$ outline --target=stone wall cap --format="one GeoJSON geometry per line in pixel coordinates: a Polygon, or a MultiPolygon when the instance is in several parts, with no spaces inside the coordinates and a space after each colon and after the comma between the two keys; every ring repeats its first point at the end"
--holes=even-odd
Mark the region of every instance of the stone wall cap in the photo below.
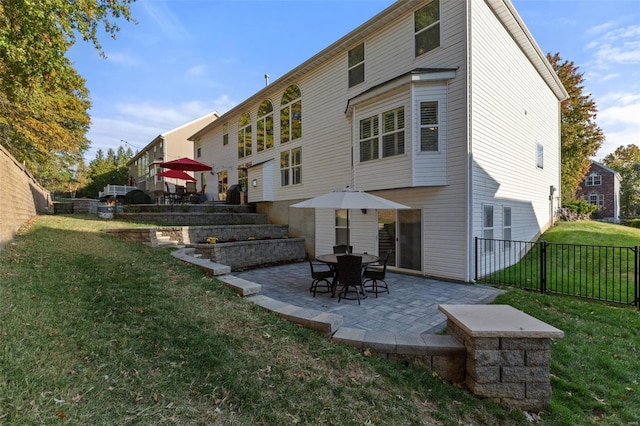
{"type": "Polygon", "coordinates": [[[559,338],[564,337],[564,332],[550,325],[508,305],[439,305],[438,309],[446,315],[448,319],[452,321],[472,337],[505,337],[528,338],[559,338]]]}

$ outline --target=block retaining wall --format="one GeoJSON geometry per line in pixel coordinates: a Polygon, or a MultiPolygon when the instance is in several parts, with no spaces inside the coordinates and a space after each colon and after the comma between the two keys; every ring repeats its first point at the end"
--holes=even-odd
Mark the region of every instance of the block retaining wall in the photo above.
{"type": "Polygon", "coordinates": [[[158,212],[114,213],[114,218],[120,220],[139,222],[163,225],[205,225],[228,224],[267,224],[267,216],[263,214],[249,213],[192,213],[186,211],[184,212],[158,212]]]}
{"type": "Polygon", "coordinates": [[[157,231],[159,235],[168,236],[171,240],[179,242],[181,244],[196,244],[205,242],[206,238],[211,236],[216,237],[222,242],[226,240],[233,239],[240,241],[252,238],[261,240],[267,238],[279,239],[288,236],[288,225],[277,225],[261,224],[255,225],[249,224],[247,225],[219,225],[215,226],[163,227],[159,227],[157,231]]]}
{"type": "Polygon", "coordinates": [[[475,395],[492,399],[501,404],[523,408],[541,408],[550,406],[552,391],[550,381],[551,351],[551,339],[534,339],[497,337],[469,338],[453,321],[447,321],[447,333],[457,336],[464,343],[467,350],[466,375],[466,384],[475,395]]]}
{"type": "Polygon", "coordinates": [[[263,265],[287,261],[301,260],[305,258],[304,239],[298,238],[289,238],[291,239],[267,240],[243,241],[226,243],[208,244],[194,244],[187,246],[194,248],[196,253],[205,258],[209,259],[213,262],[229,266],[233,272],[249,267],[263,265]]]}
{"type": "Polygon", "coordinates": [[[46,213],[52,207],[51,194],[38,183],[28,169],[19,163],[4,147],[0,144],[0,197],[3,201],[0,205],[0,250],[13,238],[20,227],[26,222],[38,214],[46,213]]]}

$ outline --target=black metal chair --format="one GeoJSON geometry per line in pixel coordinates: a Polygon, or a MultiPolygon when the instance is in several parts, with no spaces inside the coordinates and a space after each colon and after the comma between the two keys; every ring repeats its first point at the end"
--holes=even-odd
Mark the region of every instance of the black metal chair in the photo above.
{"type": "Polygon", "coordinates": [[[164,182],[166,188],[166,192],[165,190],[164,193],[165,200],[169,201],[170,204],[173,204],[175,200],[175,194],[171,192],[169,186],[167,182],[164,182]]]}
{"type": "Polygon", "coordinates": [[[367,297],[362,284],[362,257],[348,254],[337,257],[338,265],[337,264],[338,284],[342,287],[338,295],[338,303],[341,299],[354,300],[358,300],[358,304],[360,304],[360,299],[367,297]],[[350,295],[351,293],[355,293],[355,297],[350,295]]]}
{"type": "Polygon", "coordinates": [[[324,288],[320,293],[325,293],[332,292],[332,283],[334,276],[334,271],[331,269],[321,270],[317,270],[316,267],[321,266],[328,266],[323,264],[318,263],[314,263],[308,253],[306,255],[310,266],[311,276],[313,280],[309,290],[309,291],[313,293],[314,298],[318,290],[318,286],[323,282],[326,286],[326,291],[324,288]]]}
{"type": "Polygon", "coordinates": [[[349,245],[349,246],[342,244],[344,245],[339,245],[333,246],[333,253],[335,254],[339,254],[352,253],[353,251],[353,246],[349,245]]]}
{"type": "Polygon", "coordinates": [[[388,295],[389,293],[388,285],[385,280],[386,276],[386,269],[392,251],[388,251],[381,269],[377,266],[367,266],[363,274],[363,288],[368,292],[375,293],[377,299],[378,293],[386,291],[388,295]],[[379,284],[380,281],[384,284],[379,284]]]}

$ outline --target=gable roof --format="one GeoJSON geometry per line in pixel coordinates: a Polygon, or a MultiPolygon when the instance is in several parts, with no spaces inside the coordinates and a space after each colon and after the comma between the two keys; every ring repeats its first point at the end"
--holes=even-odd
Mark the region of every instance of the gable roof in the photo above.
{"type": "Polygon", "coordinates": [[[210,113],[174,128],[158,135],[150,142],[143,148],[138,151],[127,164],[128,166],[138,159],[150,148],[155,144],[165,139],[173,133],[180,130],[184,128],[195,124],[201,121],[205,121],[209,120],[214,123],[220,116],[216,111],[210,113]]]}
{"type": "Polygon", "coordinates": [[[592,160],[592,165],[595,165],[610,173],[614,175],[620,180],[622,180],[622,176],[616,171],[610,168],[599,162],[593,161],[592,160]]]}
{"type": "MultiPolygon", "coordinates": [[[[210,123],[186,139],[194,141],[224,121],[225,116],[230,116],[244,109],[253,102],[260,101],[267,97],[266,93],[281,90],[294,83],[298,78],[365,40],[369,36],[393,21],[413,11],[423,3],[412,0],[398,0],[381,12],[295,68],[232,108],[221,116],[222,120],[210,123]]],[[[562,83],[515,9],[510,0],[485,0],[521,49],[560,101],[569,97],[562,83]]]]}

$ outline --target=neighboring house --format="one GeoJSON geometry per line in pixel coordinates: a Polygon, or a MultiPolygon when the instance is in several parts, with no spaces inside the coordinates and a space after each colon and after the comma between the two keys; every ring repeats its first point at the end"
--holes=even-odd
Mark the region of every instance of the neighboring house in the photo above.
{"type": "Polygon", "coordinates": [[[597,206],[597,210],[594,213],[594,218],[616,223],[620,223],[620,192],[622,177],[618,172],[607,167],[600,163],[593,161],[588,172],[576,192],[576,198],[582,198],[588,202],[597,206]]]}
{"type": "Polygon", "coordinates": [[[326,209],[312,210],[289,208],[292,204],[348,185],[412,207],[409,211],[351,211],[350,241],[355,251],[381,254],[393,249],[390,265],[397,270],[467,282],[474,279],[474,237],[522,240],[532,240],[552,224],[560,187],[560,102],[569,96],[509,0],[437,0],[429,1],[399,1],[189,137],[201,147],[203,162],[213,166],[219,187],[208,192],[223,193],[225,183],[240,183],[259,212],[268,213],[271,222],[288,224],[290,235],[304,237],[310,254],[330,253],[335,243],[344,243],[345,212],[326,209]]]}
{"type": "MultiPolygon", "coordinates": [[[[184,181],[157,176],[163,169],[157,164],[185,157],[193,159],[199,151],[188,138],[194,132],[219,118],[219,113],[213,112],[176,128],[159,135],[135,155],[128,163],[130,177],[129,184],[148,192],[153,196],[155,202],[163,202],[163,195],[166,187],[165,182],[169,183],[172,188],[175,184],[184,185],[184,181]]],[[[200,177],[200,181],[206,183],[206,177],[200,177]]]]}

